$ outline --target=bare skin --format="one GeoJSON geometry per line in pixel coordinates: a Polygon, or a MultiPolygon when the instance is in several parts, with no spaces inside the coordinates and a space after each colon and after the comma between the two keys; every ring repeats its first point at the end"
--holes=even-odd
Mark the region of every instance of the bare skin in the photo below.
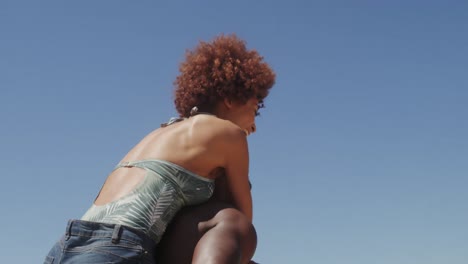
{"type": "Polygon", "coordinates": [[[214,201],[211,201],[202,205],[184,208],[176,217],[167,230],[164,238],[158,246],[156,253],[158,259],[158,263],[166,264],[170,263],[174,264],[195,263],[249,263],[255,251],[257,239],[255,230],[253,226],[242,213],[228,204],[214,201]]]}
{"type": "Polygon", "coordinates": [[[187,207],[181,210],[170,224],[156,250],[157,263],[166,264],[207,263],[247,263],[254,264],[255,262],[251,260],[256,248],[257,239],[255,229],[251,223],[246,217],[232,206],[229,202],[231,198],[226,191],[226,181],[225,177],[221,176],[216,180],[216,186],[215,193],[209,202],[199,205],[187,207]]]}
{"type": "MultiPolygon", "coordinates": [[[[197,225],[198,235],[195,249],[190,252],[194,255],[191,263],[247,263],[255,249],[256,239],[255,231],[252,225],[252,200],[248,178],[249,156],[246,135],[255,132],[255,114],[258,109],[258,102],[257,98],[251,98],[245,105],[225,99],[217,104],[212,115],[197,115],[166,127],[157,129],[149,134],[124,157],[121,161],[131,161],[149,159],[156,159],[168,161],[177,164],[194,173],[209,179],[217,179],[224,174],[224,186],[223,195],[229,198],[230,204],[206,209],[199,210],[204,221],[197,225]]],[[[144,170],[133,167],[124,167],[113,171],[108,177],[95,201],[95,205],[103,205],[118,199],[132,191],[144,177],[144,170]]]]}
{"type": "MultiPolygon", "coordinates": [[[[146,159],[158,159],[167,161],[177,164],[194,173],[213,180],[218,176],[220,169],[224,169],[229,188],[229,192],[233,199],[233,205],[252,220],[252,200],[248,180],[248,171],[249,161],[246,134],[255,131],[255,113],[258,103],[257,99],[251,99],[244,105],[233,103],[226,100],[219,103],[213,116],[209,115],[198,115],[166,127],[157,129],[148,135],[125,156],[122,161],[132,161],[146,159]]],[[[96,205],[102,205],[118,199],[132,190],[142,179],[145,171],[137,168],[119,168],[110,174],[95,202],[96,205]]]]}

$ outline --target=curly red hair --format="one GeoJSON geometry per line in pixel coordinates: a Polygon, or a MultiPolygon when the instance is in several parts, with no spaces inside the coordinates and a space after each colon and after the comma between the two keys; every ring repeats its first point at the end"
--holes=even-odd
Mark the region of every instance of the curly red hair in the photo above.
{"type": "Polygon", "coordinates": [[[210,42],[206,42],[200,41],[199,45],[193,50],[187,50],[185,61],[181,63],[179,69],[180,73],[174,82],[175,90],[175,103],[176,109],[181,117],[188,117],[192,108],[196,105],[200,111],[211,112],[218,101],[227,98],[244,103],[249,99],[255,96],[262,102],[275,82],[275,74],[268,64],[263,61],[263,57],[255,50],[248,50],[244,41],[240,39],[235,35],[220,35],[210,42]]]}

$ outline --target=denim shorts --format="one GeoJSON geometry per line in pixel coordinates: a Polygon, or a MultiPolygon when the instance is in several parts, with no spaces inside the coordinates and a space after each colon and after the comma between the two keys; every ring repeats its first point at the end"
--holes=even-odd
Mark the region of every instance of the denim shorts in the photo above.
{"type": "Polygon", "coordinates": [[[44,262],[45,264],[72,263],[122,263],[155,264],[154,253],[156,243],[145,234],[136,229],[120,225],[108,224],[78,220],[69,220],[65,234],[54,246],[50,251],[44,262]]]}

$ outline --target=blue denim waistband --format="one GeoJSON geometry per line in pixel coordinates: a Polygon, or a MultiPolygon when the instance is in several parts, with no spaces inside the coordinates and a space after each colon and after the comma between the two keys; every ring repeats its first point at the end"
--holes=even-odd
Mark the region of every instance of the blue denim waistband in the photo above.
{"type": "Polygon", "coordinates": [[[66,229],[65,240],[67,240],[72,236],[90,237],[101,238],[108,238],[113,242],[111,243],[117,244],[120,240],[133,242],[140,245],[144,248],[148,250],[153,250],[156,244],[152,239],[141,231],[130,227],[117,224],[111,224],[72,219],[68,221],[68,224],[66,229]]]}

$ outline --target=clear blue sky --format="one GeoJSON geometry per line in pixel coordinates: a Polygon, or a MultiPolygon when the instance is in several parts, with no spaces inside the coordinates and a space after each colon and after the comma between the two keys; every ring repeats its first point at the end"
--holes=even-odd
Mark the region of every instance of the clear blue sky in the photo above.
{"type": "Polygon", "coordinates": [[[0,1],[0,165],[3,177],[0,192],[1,218],[0,263],[40,263],[54,242],[64,231],[67,219],[80,217],[92,203],[107,174],[129,149],[147,133],[176,113],[172,104],[172,84],[186,49],[194,47],[199,40],[208,40],[221,33],[235,33],[260,52],[277,72],[277,82],[258,121],[258,132],[249,138],[256,225],[260,237],[255,260],[262,263],[380,264],[467,264],[468,258],[468,2],[462,1],[133,1],[0,1]]]}

